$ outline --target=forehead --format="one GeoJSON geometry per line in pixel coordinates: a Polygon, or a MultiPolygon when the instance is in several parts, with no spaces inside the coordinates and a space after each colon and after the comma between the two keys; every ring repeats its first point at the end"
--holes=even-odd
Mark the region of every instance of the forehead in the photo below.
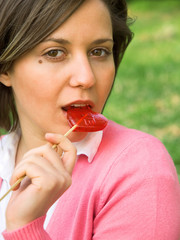
{"type": "Polygon", "coordinates": [[[70,38],[76,36],[80,40],[90,35],[96,37],[94,38],[103,37],[108,37],[112,36],[112,24],[110,14],[108,9],[104,2],[100,0],[86,0],[65,22],[48,37],[58,37],[59,34],[61,34],[61,37],[66,38],[67,36],[70,38]]]}

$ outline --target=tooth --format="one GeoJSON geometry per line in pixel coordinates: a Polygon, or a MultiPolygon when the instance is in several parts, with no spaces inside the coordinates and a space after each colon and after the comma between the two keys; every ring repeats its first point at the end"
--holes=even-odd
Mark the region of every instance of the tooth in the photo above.
{"type": "Polygon", "coordinates": [[[85,104],[73,104],[70,106],[77,107],[83,107],[87,105],[85,104]]]}

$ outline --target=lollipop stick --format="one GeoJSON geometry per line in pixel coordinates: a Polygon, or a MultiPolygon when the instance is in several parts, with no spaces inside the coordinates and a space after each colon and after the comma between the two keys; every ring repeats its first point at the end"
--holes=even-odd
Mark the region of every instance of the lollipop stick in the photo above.
{"type": "MultiPolygon", "coordinates": [[[[27,176],[23,176],[19,178],[11,187],[0,199],[0,202],[13,190],[18,186],[18,184],[27,176]]],[[[76,124],[67,131],[64,135],[66,138],[72,131],[76,130],[75,129],[80,123],[87,115],[86,113],[77,123],[78,124],[76,124]]],[[[51,147],[54,149],[58,147],[56,146],[59,144],[55,144],[51,147]]]]}
{"type": "MultiPolygon", "coordinates": [[[[79,125],[77,124],[75,125],[67,131],[64,135],[66,138],[74,129],[75,131],[75,128],[79,125]]],[[[54,150],[56,148],[58,144],[54,144],[52,147],[54,150]]]]}
{"type": "MultiPolygon", "coordinates": [[[[81,119],[80,117],[80,120],[72,127],[63,135],[66,137],[77,128],[80,123],[88,114],[87,112],[81,119]]],[[[54,150],[56,148],[58,144],[54,144],[52,147],[54,150]]]]}
{"type": "Polygon", "coordinates": [[[12,190],[16,188],[17,185],[18,187],[18,184],[26,177],[24,176],[22,177],[20,177],[11,187],[0,199],[1,202],[12,190]]]}

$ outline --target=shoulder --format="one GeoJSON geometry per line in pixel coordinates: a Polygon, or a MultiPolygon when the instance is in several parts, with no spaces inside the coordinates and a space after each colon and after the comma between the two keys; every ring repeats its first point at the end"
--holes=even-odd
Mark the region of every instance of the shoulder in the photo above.
{"type": "Polygon", "coordinates": [[[0,138],[0,142],[2,139],[5,135],[1,135],[0,138]]]}
{"type": "Polygon", "coordinates": [[[101,187],[101,190],[107,192],[111,189],[111,191],[120,192],[124,189],[124,193],[129,193],[132,191],[137,193],[137,191],[148,192],[154,196],[164,190],[165,195],[171,194],[173,197],[177,196],[176,199],[180,200],[180,187],[175,166],[171,157],[163,144],[155,137],[137,130],[129,129],[112,122],[110,122],[104,134],[104,140],[102,141],[101,156],[102,160],[101,161],[102,172],[105,172],[101,187]]]}
{"type": "Polygon", "coordinates": [[[149,134],[135,129],[131,129],[118,124],[112,121],[109,121],[109,123],[107,127],[104,132],[103,139],[103,144],[107,144],[113,148],[115,149],[117,148],[119,153],[120,152],[124,151],[127,149],[133,149],[134,145],[136,147],[138,146],[142,151],[146,149],[140,144],[143,144],[147,146],[150,150],[155,150],[153,149],[165,151],[167,152],[164,146],[160,140],[153,136],[149,134]]]}
{"type": "Polygon", "coordinates": [[[155,137],[151,135],[135,129],[131,129],[118,124],[112,121],[109,121],[109,123],[107,127],[104,131],[102,145],[107,145],[116,151],[116,150],[120,153],[124,152],[126,150],[134,149],[132,148],[138,146],[142,151],[145,150],[141,145],[142,143],[146,144],[148,148],[148,144],[149,145],[149,149],[153,150],[155,148],[159,150],[161,149],[165,150],[165,149],[164,145],[160,142],[160,140],[155,137]]]}
{"type": "Polygon", "coordinates": [[[158,139],[153,136],[149,134],[135,129],[131,129],[124,126],[118,124],[112,121],[109,121],[108,125],[104,131],[104,141],[112,142],[113,144],[113,146],[116,141],[116,145],[120,145],[125,148],[126,147],[130,144],[143,139],[147,139],[150,141],[152,141],[160,144],[161,146],[162,144],[158,139]]]}
{"type": "Polygon", "coordinates": [[[3,134],[0,138],[0,153],[2,154],[8,151],[8,152],[13,151],[14,151],[14,148],[15,150],[19,141],[19,135],[20,137],[19,133],[15,132],[11,132],[11,133],[4,135],[3,134]]]}
{"type": "Polygon", "coordinates": [[[148,178],[158,176],[162,176],[175,177],[177,176],[175,167],[171,157],[165,147],[160,140],[151,135],[134,129],[130,129],[110,121],[108,125],[104,132],[103,138],[100,151],[103,151],[103,159],[111,159],[107,161],[109,162],[110,160],[115,172],[117,169],[121,169],[121,173],[124,172],[130,172],[134,175],[135,173],[139,176],[148,178]]]}
{"type": "Polygon", "coordinates": [[[2,145],[6,145],[4,144],[8,143],[8,141],[12,138],[12,134],[7,134],[5,135],[1,135],[0,138],[0,144],[2,145]]]}
{"type": "Polygon", "coordinates": [[[0,138],[0,153],[3,151],[7,138],[8,135],[1,135],[0,138]]]}

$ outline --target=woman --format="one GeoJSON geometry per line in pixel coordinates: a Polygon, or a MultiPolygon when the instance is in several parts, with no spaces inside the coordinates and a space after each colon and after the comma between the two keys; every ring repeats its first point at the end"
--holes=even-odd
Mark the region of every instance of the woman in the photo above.
{"type": "Polygon", "coordinates": [[[164,147],[156,138],[135,130],[131,130],[110,121],[104,131],[87,134],[83,132],[73,132],[67,138],[63,136],[69,129],[67,118],[67,109],[74,107],[79,108],[90,107],[96,112],[101,113],[111,90],[117,69],[126,48],[132,38],[132,34],[127,25],[127,10],[125,1],[91,0],[73,0],[69,1],[57,0],[1,0],[0,27],[1,38],[0,77],[1,104],[0,109],[0,125],[11,133],[2,138],[0,151],[1,161],[1,197],[9,187],[8,180],[13,184],[19,177],[27,176],[12,194],[7,196],[1,203],[1,239],[41,239],[45,240],[66,239],[115,239],[178,240],[180,229],[180,209],[179,205],[180,195],[179,185],[175,168],[171,159],[164,147]],[[52,148],[53,143],[58,145],[58,152],[52,148]]]}

